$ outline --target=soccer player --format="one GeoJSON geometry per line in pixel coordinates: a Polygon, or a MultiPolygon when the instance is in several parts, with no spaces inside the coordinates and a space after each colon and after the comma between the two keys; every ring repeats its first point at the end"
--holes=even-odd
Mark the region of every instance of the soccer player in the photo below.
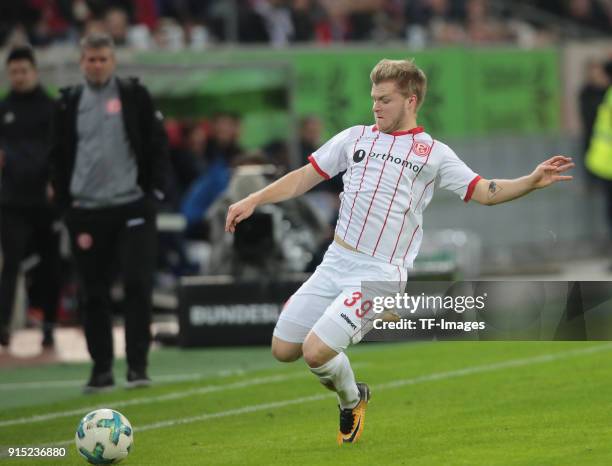
{"type": "Polygon", "coordinates": [[[340,210],[334,238],[317,270],[288,301],[279,318],[272,338],[272,353],[278,361],[291,362],[303,356],[306,363],[322,384],[337,393],[340,411],[340,425],[337,440],[339,444],[357,442],[364,428],[366,406],[370,397],[369,387],[364,383],[357,383],[345,351],[349,345],[360,341],[365,314],[372,311],[361,300],[361,282],[404,282],[416,256],[422,239],[422,214],[433,196],[434,180],[442,188],[455,192],[463,201],[473,200],[486,206],[509,201],[559,181],[572,180],[571,176],[561,174],[575,166],[569,157],[557,155],[539,164],[530,175],[514,179],[484,179],[471,170],[448,146],[432,137],[417,125],[417,113],[424,100],[427,84],[426,76],[412,61],[383,59],[371,71],[373,109],[375,124],[354,126],[337,134],[309,157],[310,164],[293,171],[261,190],[230,206],[226,221],[226,231],[234,232],[238,223],[249,217],[257,206],[283,201],[303,194],[322,181],[344,171],[340,210]]]}

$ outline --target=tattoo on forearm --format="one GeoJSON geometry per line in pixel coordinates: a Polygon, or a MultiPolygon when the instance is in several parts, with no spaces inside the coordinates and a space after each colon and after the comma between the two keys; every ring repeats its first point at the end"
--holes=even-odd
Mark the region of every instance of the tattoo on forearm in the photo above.
{"type": "Polygon", "coordinates": [[[502,190],[500,186],[499,187],[495,181],[491,181],[488,188],[488,198],[492,198],[502,190]]]}

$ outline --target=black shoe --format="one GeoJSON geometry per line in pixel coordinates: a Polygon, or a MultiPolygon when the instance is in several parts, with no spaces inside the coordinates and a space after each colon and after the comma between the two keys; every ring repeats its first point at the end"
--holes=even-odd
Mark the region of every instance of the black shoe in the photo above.
{"type": "Polygon", "coordinates": [[[53,331],[52,328],[44,328],[43,330],[43,334],[42,347],[45,349],[50,349],[54,348],[55,344],[53,331]]]}
{"type": "Polygon", "coordinates": [[[8,329],[8,328],[3,327],[1,328],[0,329],[0,346],[3,346],[8,348],[10,344],[10,333],[8,329]]]}
{"type": "Polygon", "coordinates": [[[145,369],[139,370],[129,369],[127,375],[127,381],[125,387],[129,389],[129,388],[133,388],[146,387],[150,386],[152,382],[148,376],[145,369]]]}
{"type": "Polygon", "coordinates": [[[93,372],[88,383],[83,387],[83,393],[88,394],[109,391],[115,388],[113,373],[109,371],[110,372],[97,373],[93,372]]]}

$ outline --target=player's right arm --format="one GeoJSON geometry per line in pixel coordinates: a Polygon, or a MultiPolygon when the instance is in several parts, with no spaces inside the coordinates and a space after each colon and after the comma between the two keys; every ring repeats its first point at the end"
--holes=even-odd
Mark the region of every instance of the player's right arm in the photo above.
{"type": "Polygon", "coordinates": [[[234,233],[237,224],[251,216],[256,207],[265,204],[281,202],[301,195],[308,191],[318,184],[324,179],[310,163],[287,174],[261,190],[251,194],[245,198],[231,205],[229,208],[226,220],[225,231],[234,233]]]}

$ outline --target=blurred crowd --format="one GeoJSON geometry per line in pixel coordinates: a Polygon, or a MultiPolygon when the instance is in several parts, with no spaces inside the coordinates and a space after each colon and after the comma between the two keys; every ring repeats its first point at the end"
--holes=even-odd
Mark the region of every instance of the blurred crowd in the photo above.
{"type": "MultiPolygon", "coordinates": [[[[268,167],[261,172],[267,172],[274,177],[281,176],[296,164],[291,159],[288,140],[272,140],[259,149],[247,150],[241,146],[241,116],[233,113],[217,113],[209,119],[184,120],[168,119],[165,125],[168,136],[172,169],[168,181],[166,206],[168,210],[181,213],[185,217],[187,224],[186,235],[194,239],[208,239],[209,235],[207,220],[210,216],[209,212],[215,203],[229,188],[232,176],[237,168],[247,166],[268,167]]],[[[298,130],[298,143],[299,165],[308,163],[307,157],[322,144],[323,126],[319,117],[309,114],[300,120],[298,130]]],[[[314,189],[325,212],[335,211],[337,207],[335,203],[342,186],[339,178],[314,189]],[[321,199],[322,191],[326,199],[321,199]]],[[[323,220],[331,226],[335,224],[335,217],[325,214],[323,220]]]]}
{"type": "Polygon", "coordinates": [[[525,46],[546,45],[566,37],[593,37],[609,35],[612,28],[612,0],[324,0],[24,0],[17,2],[1,2],[0,7],[0,45],[24,40],[38,47],[61,43],[76,43],[84,33],[105,31],[110,33],[117,44],[143,50],[158,49],[178,50],[186,48],[201,49],[214,44],[235,43],[261,43],[279,47],[302,43],[324,44],[355,41],[406,41],[413,47],[429,45],[462,43],[475,44],[513,43],[525,46]]]}

